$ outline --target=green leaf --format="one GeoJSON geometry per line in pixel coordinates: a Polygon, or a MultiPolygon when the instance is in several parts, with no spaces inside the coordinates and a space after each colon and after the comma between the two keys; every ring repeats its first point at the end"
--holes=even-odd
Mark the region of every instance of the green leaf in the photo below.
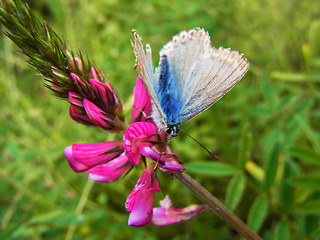
{"type": "Polygon", "coordinates": [[[299,147],[294,147],[290,149],[290,154],[295,157],[299,158],[301,161],[308,164],[319,165],[320,161],[320,155],[318,154],[314,151],[312,149],[299,147]]]}
{"type": "Polygon", "coordinates": [[[227,207],[231,210],[234,210],[237,206],[241,199],[246,185],[246,179],[243,173],[238,173],[234,175],[229,184],[227,189],[226,198],[226,203],[227,207]]]}
{"type": "Polygon", "coordinates": [[[310,234],[312,238],[316,239],[320,239],[320,227],[319,227],[316,229],[310,234]]]}
{"type": "MultiPolygon", "coordinates": [[[[271,72],[271,77],[282,81],[295,82],[305,82],[309,80],[309,78],[307,74],[301,73],[287,72],[283,72],[273,71],[275,72],[271,72]]],[[[316,81],[319,79],[313,78],[312,81],[316,81]]]]}
{"type": "Polygon", "coordinates": [[[248,225],[253,231],[258,232],[262,225],[265,218],[267,214],[268,206],[268,200],[265,194],[261,194],[263,195],[258,196],[253,203],[250,209],[248,219],[248,225]]]}
{"type": "Polygon", "coordinates": [[[193,163],[185,164],[185,167],[186,169],[196,173],[212,175],[213,176],[226,176],[235,174],[238,170],[235,168],[225,163],[215,162],[196,162],[198,163],[193,163]]]}
{"type": "Polygon", "coordinates": [[[318,175],[301,175],[299,176],[295,176],[288,179],[288,183],[294,186],[299,187],[306,189],[313,190],[320,190],[320,176],[318,175]]]}
{"type": "Polygon", "coordinates": [[[273,239],[276,240],[289,240],[290,238],[290,234],[289,223],[285,220],[283,220],[279,222],[278,223],[275,230],[274,237],[273,239]]]}
{"type": "Polygon", "coordinates": [[[280,187],[279,192],[280,190],[279,199],[279,200],[282,206],[284,213],[288,214],[290,213],[295,199],[294,196],[294,190],[293,186],[288,183],[287,179],[292,176],[292,168],[289,162],[290,160],[290,158],[287,162],[286,160],[284,164],[284,169],[281,184],[280,182],[280,187]]]}
{"type": "Polygon", "coordinates": [[[301,205],[299,208],[303,213],[307,214],[316,215],[320,215],[320,199],[315,200],[311,201],[310,201],[306,203],[301,205]]]}
{"type": "Polygon", "coordinates": [[[279,143],[276,143],[273,147],[271,154],[266,163],[265,172],[264,184],[263,187],[264,191],[268,191],[274,182],[278,167],[278,159],[279,155],[280,147],[279,143]]]}

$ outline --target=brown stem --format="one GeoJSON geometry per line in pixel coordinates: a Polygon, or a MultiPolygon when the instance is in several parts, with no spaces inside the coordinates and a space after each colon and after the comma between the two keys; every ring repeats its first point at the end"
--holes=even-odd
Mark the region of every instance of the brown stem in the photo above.
{"type": "Polygon", "coordinates": [[[174,176],[181,182],[197,195],[196,196],[209,205],[209,209],[215,214],[230,225],[239,233],[245,237],[250,240],[263,240],[255,233],[235,215],[229,210],[217,199],[186,173],[175,173],[174,176]]]}

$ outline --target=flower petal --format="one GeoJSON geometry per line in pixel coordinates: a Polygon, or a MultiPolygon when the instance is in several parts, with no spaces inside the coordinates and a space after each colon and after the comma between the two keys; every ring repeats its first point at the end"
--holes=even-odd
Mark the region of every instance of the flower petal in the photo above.
{"type": "Polygon", "coordinates": [[[126,155],[131,162],[135,165],[138,165],[140,161],[140,149],[146,146],[152,146],[157,140],[157,129],[155,125],[151,123],[145,122],[137,122],[132,124],[131,124],[125,132],[123,138],[124,152],[125,150],[126,155]]]}
{"type": "Polygon", "coordinates": [[[153,209],[153,215],[151,221],[152,224],[158,226],[165,226],[171,224],[190,220],[195,217],[199,214],[203,212],[206,210],[202,207],[204,206],[196,205],[191,205],[188,207],[184,208],[172,207],[171,205],[171,201],[168,195],[164,200],[160,202],[160,205],[162,205],[162,207],[153,209]]]}
{"type": "Polygon", "coordinates": [[[150,97],[141,80],[140,75],[136,80],[136,84],[135,88],[133,92],[134,96],[134,102],[132,110],[131,121],[131,123],[138,122],[143,122],[147,120],[147,118],[151,113],[152,106],[151,103],[150,97]]]}
{"type": "Polygon", "coordinates": [[[84,99],[83,101],[83,105],[88,116],[91,121],[92,122],[97,125],[106,130],[109,131],[113,130],[116,123],[114,117],[105,112],[88,99],[84,99]]]}
{"type": "Polygon", "coordinates": [[[94,167],[87,171],[89,174],[89,178],[95,181],[104,182],[112,182],[116,180],[133,166],[132,164],[127,158],[124,153],[118,157],[104,164],[98,165],[94,167]]]}
{"type": "Polygon", "coordinates": [[[118,156],[123,152],[122,143],[121,141],[114,141],[110,142],[106,142],[89,144],[74,144],[66,148],[65,149],[65,155],[68,161],[71,168],[76,172],[81,172],[86,171],[91,168],[102,163],[104,163],[111,160],[118,156]]]}
{"type": "Polygon", "coordinates": [[[162,171],[167,172],[181,172],[185,170],[185,168],[181,165],[178,157],[177,154],[173,153],[163,152],[161,155],[160,162],[159,159],[160,155],[159,151],[153,147],[147,146],[143,146],[140,150],[140,154],[154,161],[155,162],[159,162],[159,167],[162,171]]]}
{"type": "Polygon", "coordinates": [[[154,197],[154,191],[160,191],[159,183],[152,166],[150,165],[142,174],[130,195],[128,197],[125,205],[127,211],[132,211],[129,217],[128,224],[132,226],[142,226],[150,223],[152,217],[154,197]]]}

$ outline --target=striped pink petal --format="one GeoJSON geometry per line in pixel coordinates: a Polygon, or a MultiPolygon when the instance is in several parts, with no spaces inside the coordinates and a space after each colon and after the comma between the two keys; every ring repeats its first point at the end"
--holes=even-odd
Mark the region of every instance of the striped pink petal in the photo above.
{"type": "Polygon", "coordinates": [[[91,121],[92,122],[98,126],[108,131],[110,131],[114,129],[115,123],[114,117],[111,116],[107,113],[94,104],[94,103],[87,99],[84,99],[83,101],[83,105],[88,116],[91,121]]]}
{"type": "Polygon", "coordinates": [[[122,143],[121,141],[114,141],[110,142],[106,142],[89,144],[74,144],[66,148],[64,152],[70,166],[75,172],[81,172],[86,171],[95,166],[109,161],[117,157],[123,152],[122,143]]]}
{"type": "Polygon", "coordinates": [[[155,125],[151,123],[145,122],[138,122],[131,124],[125,132],[123,137],[123,141],[124,151],[129,160],[135,165],[138,165],[140,161],[140,149],[141,149],[146,146],[151,146],[156,143],[157,139],[157,129],[155,125]]]}
{"type": "Polygon", "coordinates": [[[94,167],[87,171],[89,174],[89,178],[95,181],[104,182],[112,182],[116,180],[121,177],[124,173],[131,169],[133,165],[132,164],[127,158],[123,152],[120,156],[106,163],[98,165],[94,167]]]}

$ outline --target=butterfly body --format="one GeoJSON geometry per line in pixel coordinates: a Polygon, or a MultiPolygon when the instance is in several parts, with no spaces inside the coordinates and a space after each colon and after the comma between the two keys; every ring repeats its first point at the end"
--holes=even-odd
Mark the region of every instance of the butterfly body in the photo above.
{"type": "Polygon", "coordinates": [[[207,32],[200,28],[196,28],[188,31],[183,31],[173,37],[172,41],[166,44],[160,52],[160,56],[159,67],[154,70],[152,64],[151,49],[148,44],[145,51],[139,35],[133,30],[134,40],[133,46],[137,63],[136,68],[142,79],[143,83],[149,94],[152,102],[152,117],[160,130],[165,130],[170,137],[175,137],[178,132],[178,125],[190,119],[208,108],[218,100],[238,82],[246,72],[248,68],[248,61],[239,53],[228,48],[222,48],[216,49],[211,46],[210,38],[207,32]]]}

